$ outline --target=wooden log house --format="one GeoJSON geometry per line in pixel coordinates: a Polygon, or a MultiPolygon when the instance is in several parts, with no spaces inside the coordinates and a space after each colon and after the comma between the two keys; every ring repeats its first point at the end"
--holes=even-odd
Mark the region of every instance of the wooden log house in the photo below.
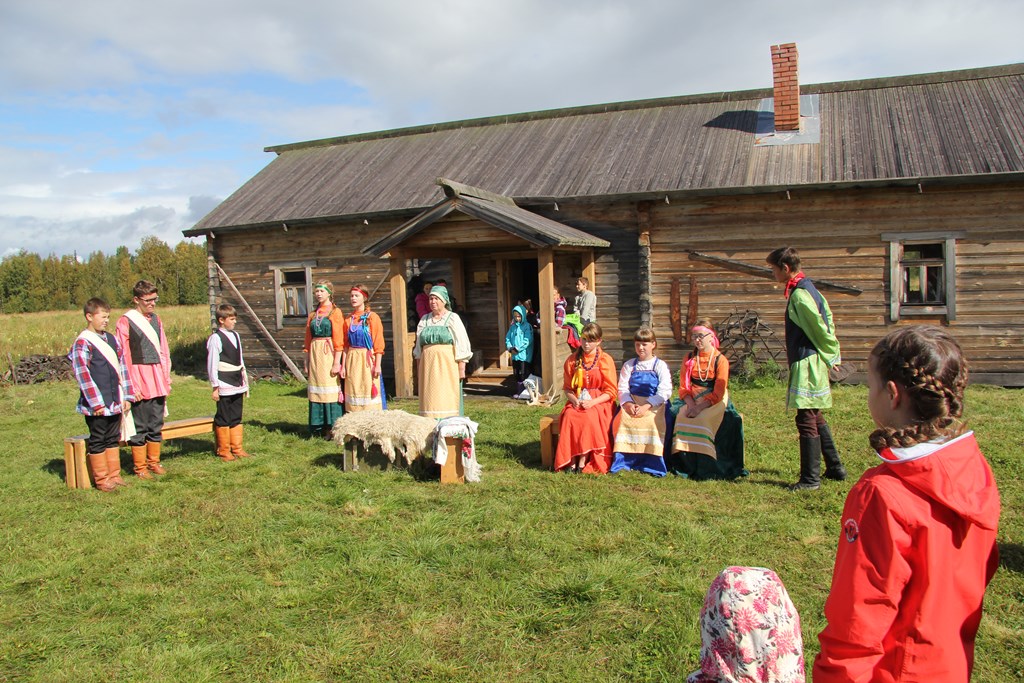
{"type": "Polygon", "coordinates": [[[686,323],[698,317],[716,320],[751,309],[782,335],[783,289],[766,274],[764,256],[774,247],[790,244],[800,249],[808,276],[826,285],[845,359],[863,368],[872,344],[894,326],[926,321],[950,327],[966,349],[975,381],[1024,386],[1024,64],[951,72],[795,87],[795,45],[772,49],[791,58],[774,60],[776,88],[636,101],[445,123],[270,147],[274,160],[185,234],[206,237],[211,264],[211,301],[244,299],[266,327],[263,333],[244,314],[238,321],[254,344],[247,351],[248,366],[282,368],[281,351],[297,363],[314,282],[332,280],[344,311],[350,285],[366,284],[387,331],[386,376],[400,397],[413,394],[408,279],[421,268],[440,269],[460,305],[476,351],[475,376],[508,374],[503,336],[517,298],[531,296],[542,318],[541,364],[545,385],[559,380],[566,346],[553,329],[551,287],[557,284],[571,303],[581,273],[594,283],[606,347],[620,363],[632,355],[632,334],[643,321],[655,327],[662,357],[676,369],[686,353],[686,323]],[[788,118],[797,106],[797,125],[776,126],[774,114],[784,102],[788,118]]]}

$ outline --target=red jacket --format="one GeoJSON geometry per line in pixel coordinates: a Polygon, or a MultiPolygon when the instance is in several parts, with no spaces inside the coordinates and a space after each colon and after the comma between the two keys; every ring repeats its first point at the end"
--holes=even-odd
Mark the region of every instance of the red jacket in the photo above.
{"type": "Polygon", "coordinates": [[[817,683],[848,681],[880,682],[939,681],[950,682],[969,681],[984,592],[997,567],[996,533],[1000,509],[999,494],[990,469],[971,432],[942,444],[926,443],[903,449],[884,449],[879,455],[885,463],[867,471],[847,495],[831,590],[824,606],[828,624],[819,636],[821,651],[814,663],[813,680],[817,683]]]}

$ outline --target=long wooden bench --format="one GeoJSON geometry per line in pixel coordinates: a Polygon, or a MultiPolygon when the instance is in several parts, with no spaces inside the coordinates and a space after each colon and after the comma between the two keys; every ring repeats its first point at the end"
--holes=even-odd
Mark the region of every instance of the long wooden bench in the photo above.
{"type": "MultiPolygon", "coordinates": [[[[67,487],[71,489],[88,489],[92,487],[86,461],[86,441],[88,434],[66,437],[64,443],[65,474],[67,487]]],[[[162,432],[163,441],[194,435],[212,433],[213,429],[213,416],[208,416],[165,422],[162,432]]],[[[122,446],[127,444],[122,442],[122,446]]]]}

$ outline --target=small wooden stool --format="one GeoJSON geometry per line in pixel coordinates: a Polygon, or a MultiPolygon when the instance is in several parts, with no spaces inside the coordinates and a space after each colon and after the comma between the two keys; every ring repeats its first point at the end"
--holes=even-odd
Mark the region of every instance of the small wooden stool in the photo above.
{"type": "Polygon", "coordinates": [[[344,441],[342,468],[343,472],[368,471],[386,471],[400,466],[397,461],[393,463],[388,456],[384,454],[380,446],[374,445],[367,447],[363,441],[355,437],[347,436],[344,441]]]}
{"type": "Polygon", "coordinates": [[[558,441],[560,419],[560,413],[547,415],[540,418],[540,438],[541,460],[542,467],[549,470],[553,470],[554,458],[558,441]]]}

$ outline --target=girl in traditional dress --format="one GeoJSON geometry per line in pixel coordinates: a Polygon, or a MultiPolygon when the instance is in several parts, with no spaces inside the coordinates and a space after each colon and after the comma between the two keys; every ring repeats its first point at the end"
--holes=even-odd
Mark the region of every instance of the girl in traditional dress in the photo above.
{"type": "Polygon", "coordinates": [[[702,644],[700,656],[701,669],[687,677],[687,683],[735,683],[741,681],[772,683],[805,683],[805,674],[800,617],[782,582],[774,571],[763,568],[734,566],[724,569],[711,584],[700,613],[702,644]]]}
{"type": "Polygon", "coordinates": [[[344,402],[346,411],[375,410],[386,409],[386,401],[381,373],[381,364],[385,346],[382,323],[378,315],[370,310],[368,290],[362,285],[356,285],[350,291],[350,303],[353,310],[345,320],[344,327],[341,378],[345,381],[344,402]]]}
{"type": "Polygon", "coordinates": [[[429,299],[430,313],[421,318],[417,327],[416,340],[413,353],[418,362],[419,415],[439,419],[463,414],[461,381],[466,377],[466,363],[472,356],[470,341],[460,317],[447,308],[452,304],[447,288],[439,283],[430,290],[429,299]]]}
{"type": "Polygon", "coordinates": [[[305,372],[308,378],[309,424],[311,436],[320,435],[330,438],[333,424],[343,413],[343,407],[340,402],[341,392],[340,376],[343,345],[344,315],[333,303],[333,287],[329,281],[321,280],[314,286],[314,297],[318,304],[316,310],[308,316],[303,350],[305,372]]]}
{"type": "Polygon", "coordinates": [[[701,320],[690,332],[695,347],[683,364],[680,380],[679,401],[672,404],[671,412],[675,415],[669,469],[678,475],[695,479],[732,479],[749,474],[744,467],[743,420],[728,397],[729,360],[718,351],[719,341],[709,321],[701,320]]]}
{"type": "Polygon", "coordinates": [[[614,458],[610,468],[611,473],[630,469],[661,477],[667,473],[663,455],[666,430],[665,407],[672,395],[672,384],[671,373],[666,363],[655,356],[657,343],[654,331],[648,327],[642,327],[633,335],[637,357],[626,362],[620,372],[618,384],[618,398],[621,409],[615,418],[612,430],[615,436],[613,448],[614,458]]]}
{"type": "Polygon", "coordinates": [[[615,366],[611,356],[601,350],[603,331],[597,323],[589,323],[582,328],[580,348],[566,359],[563,370],[563,390],[566,395],[566,403],[560,416],[559,437],[554,463],[555,471],[584,472],[599,474],[608,473],[611,462],[610,428],[612,417],[612,408],[617,391],[615,366]]]}

